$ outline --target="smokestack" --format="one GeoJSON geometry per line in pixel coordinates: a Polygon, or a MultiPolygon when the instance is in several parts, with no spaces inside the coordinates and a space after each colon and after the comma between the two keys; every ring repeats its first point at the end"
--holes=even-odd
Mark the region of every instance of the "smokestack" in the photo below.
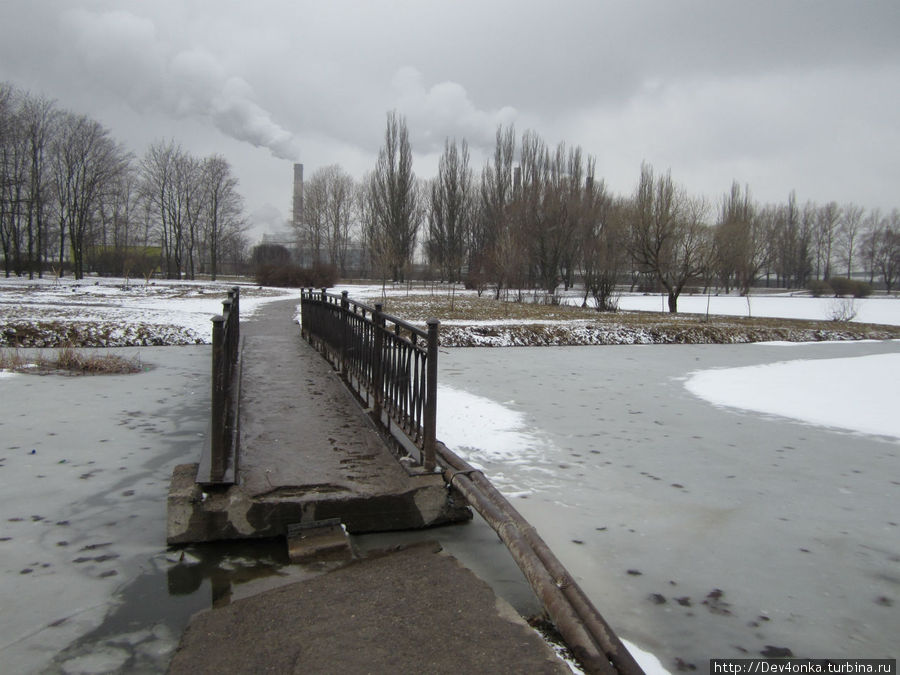
{"type": "Polygon", "coordinates": [[[293,201],[293,226],[298,227],[302,224],[304,212],[303,199],[304,188],[303,183],[303,164],[295,163],[294,168],[293,201]]]}

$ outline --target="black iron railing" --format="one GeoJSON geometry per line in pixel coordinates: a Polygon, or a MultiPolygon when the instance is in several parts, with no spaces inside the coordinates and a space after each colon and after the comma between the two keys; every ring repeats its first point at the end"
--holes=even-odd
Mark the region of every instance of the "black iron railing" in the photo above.
{"type": "Polygon", "coordinates": [[[435,442],[437,391],[437,361],[439,320],[430,319],[425,330],[383,312],[383,304],[377,303],[372,307],[349,299],[347,291],[339,295],[322,290],[304,289],[301,295],[302,330],[307,339],[318,346],[332,363],[338,368],[349,385],[372,410],[375,419],[389,428],[394,423],[421,453],[417,459],[426,471],[433,471],[435,466],[435,442]]]}
{"type": "MultiPolygon", "coordinates": [[[[237,371],[239,354],[240,328],[239,323],[239,287],[233,287],[228,293],[228,299],[223,301],[223,314],[212,317],[212,397],[210,435],[210,446],[208,475],[198,475],[198,482],[209,483],[233,482],[235,467],[237,432],[237,408],[239,396],[237,371]]],[[[205,468],[201,463],[201,473],[206,473],[205,468]]]]}

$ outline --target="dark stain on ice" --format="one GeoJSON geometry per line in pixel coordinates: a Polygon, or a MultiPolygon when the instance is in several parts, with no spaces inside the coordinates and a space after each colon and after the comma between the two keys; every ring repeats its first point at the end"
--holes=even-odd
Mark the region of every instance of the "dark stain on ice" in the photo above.
{"type": "Polygon", "coordinates": [[[779,647],[770,645],[766,645],[764,650],[761,651],[760,654],[769,658],[790,658],[794,656],[792,650],[786,647],[779,647]]]}
{"type": "Polygon", "coordinates": [[[723,599],[725,594],[721,589],[715,589],[706,595],[706,599],[701,603],[706,606],[710,613],[727,616],[732,614],[730,608],[730,604],[723,599]]]}
{"type": "Polygon", "coordinates": [[[667,604],[667,600],[665,596],[659,593],[653,593],[649,595],[649,600],[657,605],[667,604]]]}
{"type": "Polygon", "coordinates": [[[626,574],[633,576],[638,576],[642,575],[642,572],[636,569],[628,569],[626,574]]]}
{"type": "Polygon", "coordinates": [[[675,660],[675,667],[677,671],[681,672],[692,671],[696,671],[696,665],[689,662],[685,662],[682,658],[678,657],[675,660]]]}

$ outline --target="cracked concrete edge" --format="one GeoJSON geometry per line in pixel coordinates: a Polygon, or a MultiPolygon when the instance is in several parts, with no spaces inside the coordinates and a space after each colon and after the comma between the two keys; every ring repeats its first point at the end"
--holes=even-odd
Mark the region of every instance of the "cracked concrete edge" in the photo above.
{"type": "Polygon", "coordinates": [[[413,480],[413,485],[405,490],[377,495],[339,495],[310,491],[306,494],[294,493],[288,498],[256,498],[248,496],[239,486],[204,491],[195,481],[197,464],[183,464],[174,469],[167,502],[167,544],[172,545],[231,539],[274,537],[286,535],[287,525],[336,517],[353,533],[414,529],[470,520],[473,515],[461,495],[447,487],[439,476],[429,476],[422,480],[413,480]]]}

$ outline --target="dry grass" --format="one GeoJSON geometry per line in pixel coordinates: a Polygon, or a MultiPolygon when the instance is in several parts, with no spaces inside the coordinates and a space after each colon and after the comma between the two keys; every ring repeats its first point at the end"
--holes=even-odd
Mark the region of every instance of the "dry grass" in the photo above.
{"type": "Polygon", "coordinates": [[[432,316],[442,320],[475,321],[494,320],[523,321],[529,320],[544,321],[565,321],[595,319],[601,314],[593,310],[570,306],[537,304],[530,302],[510,302],[486,296],[461,295],[453,297],[446,294],[438,295],[412,295],[404,297],[391,297],[381,300],[384,306],[384,311],[409,321],[424,322],[432,316]]]}
{"type": "Polygon", "coordinates": [[[385,312],[419,325],[432,316],[446,322],[441,330],[441,343],[446,346],[464,346],[498,344],[538,345],[651,343],[721,343],[754,342],[774,340],[799,341],[876,339],[900,339],[900,326],[892,326],[830,321],[819,321],[762,317],[758,318],[689,314],[667,314],[655,312],[598,312],[589,308],[496,300],[491,297],[466,295],[452,297],[446,294],[404,296],[383,299],[385,312]]]}
{"type": "Polygon", "coordinates": [[[24,355],[18,350],[0,350],[0,370],[9,370],[22,373],[45,374],[92,375],[115,374],[132,374],[141,372],[144,368],[138,356],[127,358],[114,354],[87,353],[67,346],[48,353],[41,352],[35,355],[24,355]]]}

